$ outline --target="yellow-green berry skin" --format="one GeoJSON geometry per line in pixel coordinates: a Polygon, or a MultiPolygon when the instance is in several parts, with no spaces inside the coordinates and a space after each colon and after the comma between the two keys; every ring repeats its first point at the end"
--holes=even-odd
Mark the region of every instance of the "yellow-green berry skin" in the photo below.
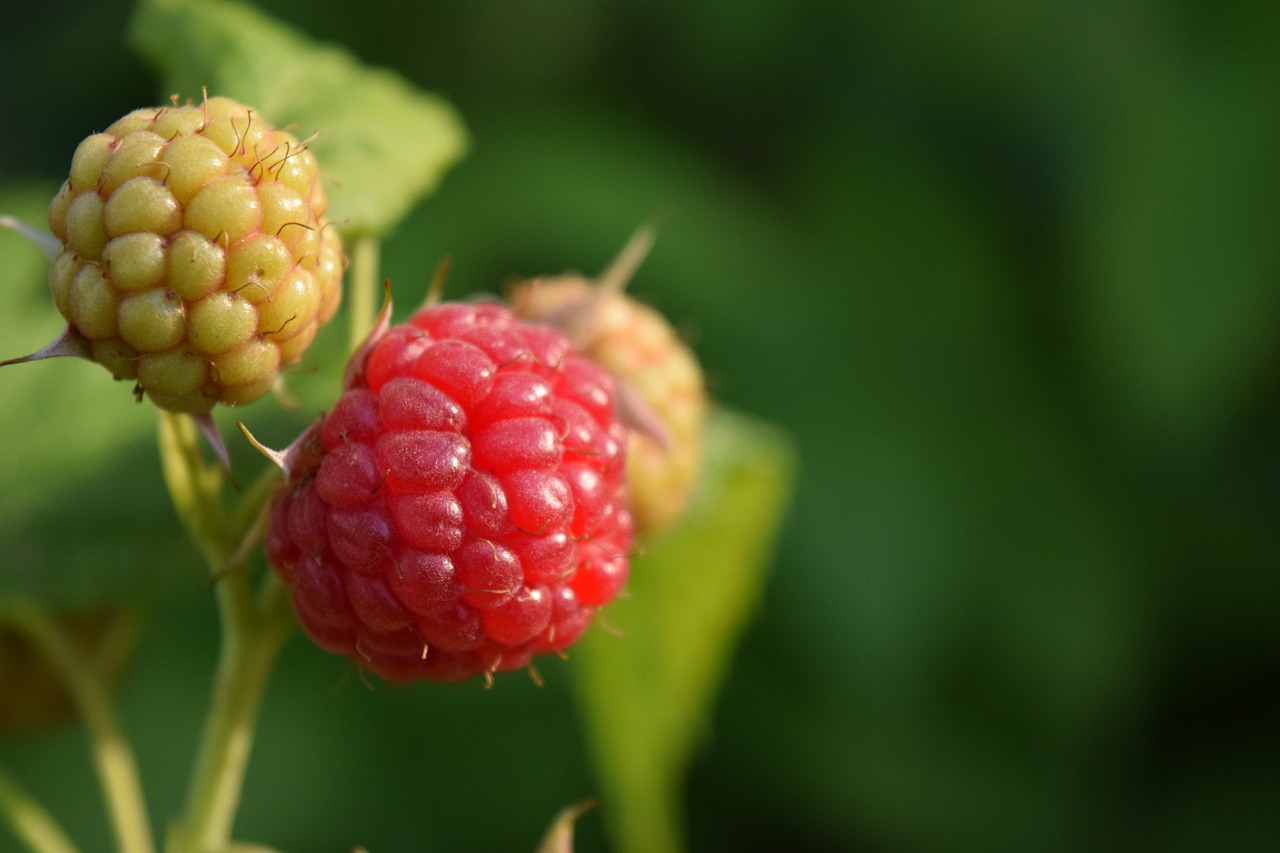
{"type": "Polygon", "coordinates": [[[685,514],[696,486],[701,466],[703,425],[708,407],[703,374],[697,358],[660,311],[623,293],[576,274],[532,279],[515,285],[510,294],[517,316],[566,329],[580,350],[615,376],[622,406],[630,400],[634,409],[628,441],[626,466],[629,485],[629,504],[639,536],[654,537],[672,528],[685,514]]]}
{"type": "Polygon", "coordinates": [[[143,108],[82,141],[73,156],[68,178],[48,208],[48,225],[63,247],[51,266],[49,285],[57,308],[94,359],[166,410],[202,414],[218,403],[240,406],[269,391],[280,369],[299,361],[321,325],[331,319],[340,303],[343,256],[340,237],[325,217],[327,203],[314,156],[293,134],[272,128],[256,111],[227,98],[215,97],[196,105],[143,108]]]}

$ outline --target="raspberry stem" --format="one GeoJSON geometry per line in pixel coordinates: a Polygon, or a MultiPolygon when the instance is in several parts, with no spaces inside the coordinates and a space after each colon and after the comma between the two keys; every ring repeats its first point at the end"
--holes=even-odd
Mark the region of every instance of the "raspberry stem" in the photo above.
{"type": "Polygon", "coordinates": [[[243,785],[260,701],[277,656],[292,627],[287,591],[273,574],[266,576],[260,596],[251,597],[245,573],[236,571],[218,580],[217,595],[223,628],[222,649],[214,681],[213,700],[206,722],[188,796],[185,816],[170,843],[170,853],[198,853],[226,849],[243,785]]]}
{"type": "Polygon", "coordinates": [[[0,619],[24,632],[39,650],[53,670],[59,674],[83,717],[90,740],[94,762],[100,779],[118,849],[130,853],[151,853],[154,849],[150,824],[135,759],[131,748],[121,731],[109,700],[107,686],[76,650],[46,611],[32,602],[12,601],[4,606],[0,619]]]}
{"type": "Polygon", "coordinates": [[[206,719],[189,788],[186,810],[169,837],[169,853],[200,853],[227,848],[242,789],[258,708],[276,657],[294,624],[287,589],[272,572],[265,575],[255,597],[247,565],[264,533],[264,513],[280,475],[274,468],[267,470],[228,515],[223,506],[224,469],[206,462],[200,448],[198,432],[190,418],[161,412],[159,434],[164,473],[174,504],[210,568],[221,625],[221,648],[215,676],[212,702],[206,719]]]}
{"type": "Polygon", "coordinates": [[[192,418],[159,410],[158,437],[164,478],[176,510],[193,541],[211,566],[220,564],[225,550],[222,533],[227,519],[220,500],[224,479],[224,469],[205,462],[198,443],[198,429],[192,418]]]}
{"type": "Polygon", "coordinates": [[[75,846],[43,807],[27,795],[9,775],[0,768],[0,814],[7,818],[16,836],[34,853],[80,853],[75,846]]]}
{"type": "Polygon", "coordinates": [[[350,281],[348,288],[348,300],[350,305],[349,350],[354,351],[364,342],[374,324],[375,306],[379,289],[378,276],[380,245],[377,239],[364,234],[356,239],[352,248],[350,281]]]}

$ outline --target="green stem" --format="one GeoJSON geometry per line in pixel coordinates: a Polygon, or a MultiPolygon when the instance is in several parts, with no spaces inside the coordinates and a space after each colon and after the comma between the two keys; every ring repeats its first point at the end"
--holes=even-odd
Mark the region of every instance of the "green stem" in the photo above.
{"type": "Polygon", "coordinates": [[[205,461],[200,445],[200,439],[194,420],[189,416],[158,410],[158,438],[163,474],[173,504],[190,537],[211,567],[223,558],[226,518],[221,499],[225,477],[223,468],[205,461]]]}
{"type": "Polygon", "coordinates": [[[352,248],[350,277],[347,297],[350,308],[349,348],[352,352],[362,343],[372,328],[376,314],[379,267],[380,244],[376,238],[367,234],[356,238],[352,248]]]}
{"type": "Polygon", "coordinates": [[[273,470],[261,476],[230,514],[223,509],[223,470],[204,461],[197,432],[186,418],[161,415],[160,446],[165,476],[175,506],[204,557],[211,573],[221,626],[221,645],[212,694],[191,778],[184,815],[171,829],[167,848],[174,853],[220,853],[227,849],[249,759],[258,709],[276,657],[293,624],[287,589],[272,572],[266,575],[260,595],[256,599],[251,589],[249,563],[265,532],[265,514],[280,475],[273,470]]]}
{"type": "Polygon", "coordinates": [[[101,782],[118,848],[122,853],[151,853],[154,849],[143,793],[134,756],[117,723],[108,698],[108,691],[94,672],[83,660],[48,614],[34,604],[15,602],[6,607],[6,619],[26,633],[61,677],[83,716],[90,739],[94,761],[101,782]]]}
{"type": "MultiPolygon", "coordinates": [[[[204,726],[183,817],[174,826],[168,839],[171,853],[223,853],[228,847],[252,745],[257,713],[273,664],[294,623],[287,588],[273,572],[267,572],[256,600],[251,592],[247,562],[265,530],[262,515],[277,481],[274,475],[264,475],[229,516],[222,506],[222,471],[204,462],[195,431],[187,419],[161,415],[159,438],[165,476],[176,508],[207,561],[214,580],[221,625],[221,648],[215,676],[212,702],[204,726]]],[[[358,237],[353,245],[351,279],[348,293],[352,349],[358,346],[373,326],[380,246],[374,237],[358,237]]]]}
{"type": "Polygon", "coordinates": [[[240,570],[224,577],[218,584],[218,600],[223,623],[222,648],[215,679],[213,702],[207,718],[193,775],[178,850],[184,853],[205,853],[227,848],[243,785],[259,705],[274,662],[290,628],[287,593],[273,574],[267,576],[263,596],[256,602],[250,595],[245,574],[240,570]]]}
{"type": "Polygon", "coordinates": [[[213,555],[209,567],[215,574],[215,590],[221,624],[221,651],[215,675],[212,704],[207,715],[192,776],[184,818],[180,825],[176,850],[185,853],[206,853],[224,850],[229,843],[253,741],[257,713],[274,663],[293,624],[287,589],[274,573],[266,574],[260,594],[254,599],[246,566],[250,552],[242,546],[229,556],[213,555]]]}
{"type": "Polygon", "coordinates": [[[29,797],[4,771],[0,769],[0,814],[7,818],[16,836],[33,853],[79,853],[75,846],[41,805],[29,797]]]}

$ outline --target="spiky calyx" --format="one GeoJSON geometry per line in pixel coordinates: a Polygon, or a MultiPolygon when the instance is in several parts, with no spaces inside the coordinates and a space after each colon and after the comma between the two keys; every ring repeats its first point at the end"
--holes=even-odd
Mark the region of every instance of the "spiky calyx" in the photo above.
{"type": "Polygon", "coordinates": [[[599,363],[615,377],[621,402],[630,428],[627,457],[630,505],[639,535],[655,536],[669,529],[683,517],[696,486],[702,457],[702,433],[707,407],[705,381],[697,358],[660,311],[625,294],[623,290],[648,249],[652,236],[641,230],[610,268],[596,280],[575,274],[536,278],[514,284],[509,295],[517,316],[563,328],[581,351],[599,363]]]}
{"type": "Polygon", "coordinates": [[[391,681],[456,680],[527,666],[538,653],[561,652],[577,640],[600,608],[616,596],[628,576],[633,525],[625,504],[624,461],[625,429],[616,417],[612,380],[599,366],[575,353],[566,337],[552,328],[523,323],[496,304],[444,304],[422,309],[402,326],[378,328],[349,364],[344,393],[330,412],[280,458],[288,478],[274,505],[266,548],[269,561],[290,586],[299,622],[316,643],[391,681]]]}
{"type": "Polygon", "coordinates": [[[299,360],[320,327],[334,315],[340,301],[343,258],[339,235],[325,220],[326,199],[313,154],[291,133],[273,128],[255,111],[227,98],[212,97],[200,104],[139,109],[81,142],[73,156],[69,177],[49,206],[48,225],[63,247],[53,260],[49,281],[55,305],[69,323],[61,350],[44,354],[83,354],[107,368],[118,379],[136,381],[136,390],[166,410],[202,414],[219,402],[233,406],[255,400],[272,387],[280,369],[299,360]]]}

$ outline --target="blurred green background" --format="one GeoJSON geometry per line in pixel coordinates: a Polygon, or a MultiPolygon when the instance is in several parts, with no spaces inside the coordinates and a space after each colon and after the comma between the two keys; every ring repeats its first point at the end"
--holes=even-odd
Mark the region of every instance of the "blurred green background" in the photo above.
{"type": "MultiPolygon", "coordinates": [[[[451,99],[474,135],[472,153],[385,243],[383,265],[405,307],[418,300],[439,257],[453,257],[449,295],[498,290],[511,275],[601,269],[639,223],[660,216],[662,235],[632,287],[690,332],[719,401],[788,428],[800,451],[799,485],[773,571],[691,771],[685,802],[692,850],[1268,850],[1280,848],[1280,101],[1280,12],[1273,4],[1237,2],[760,2],[382,2],[262,0],[263,10],[451,99]]],[[[336,662],[294,640],[268,693],[237,834],[290,850],[529,850],[554,811],[594,791],[562,665],[544,666],[545,690],[511,677],[495,687],[364,689],[336,662]]],[[[38,406],[0,411],[0,553],[58,578],[140,562],[139,542],[119,532],[145,521],[171,564],[155,579],[145,644],[120,699],[158,815],[177,810],[215,653],[213,607],[192,591],[202,572],[160,490],[150,415],[117,388],[97,430],[53,447],[65,464],[51,473],[24,461],[60,435],[32,429],[33,414],[65,419],[76,388],[105,383],[100,367],[43,362],[0,374],[0,401],[24,388],[54,389],[38,406]],[[40,542],[58,542],[57,565],[40,563],[40,542]]],[[[157,97],[156,76],[124,45],[128,2],[5,3],[0,25],[0,193],[0,208],[38,211],[61,179],[78,139],[157,97]]],[[[106,833],[80,733],[67,729],[0,745],[0,761],[85,839],[106,833]]],[[[22,292],[4,297],[46,325],[1,319],[5,357],[28,351],[59,331],[32,252],[22,292]]],[[[278,415],[253,408],[267,443],[282,444],[303,420],[278,415]]],[[[607,849],[598,816],[580,826],[581,850],[607,849]]]]}

